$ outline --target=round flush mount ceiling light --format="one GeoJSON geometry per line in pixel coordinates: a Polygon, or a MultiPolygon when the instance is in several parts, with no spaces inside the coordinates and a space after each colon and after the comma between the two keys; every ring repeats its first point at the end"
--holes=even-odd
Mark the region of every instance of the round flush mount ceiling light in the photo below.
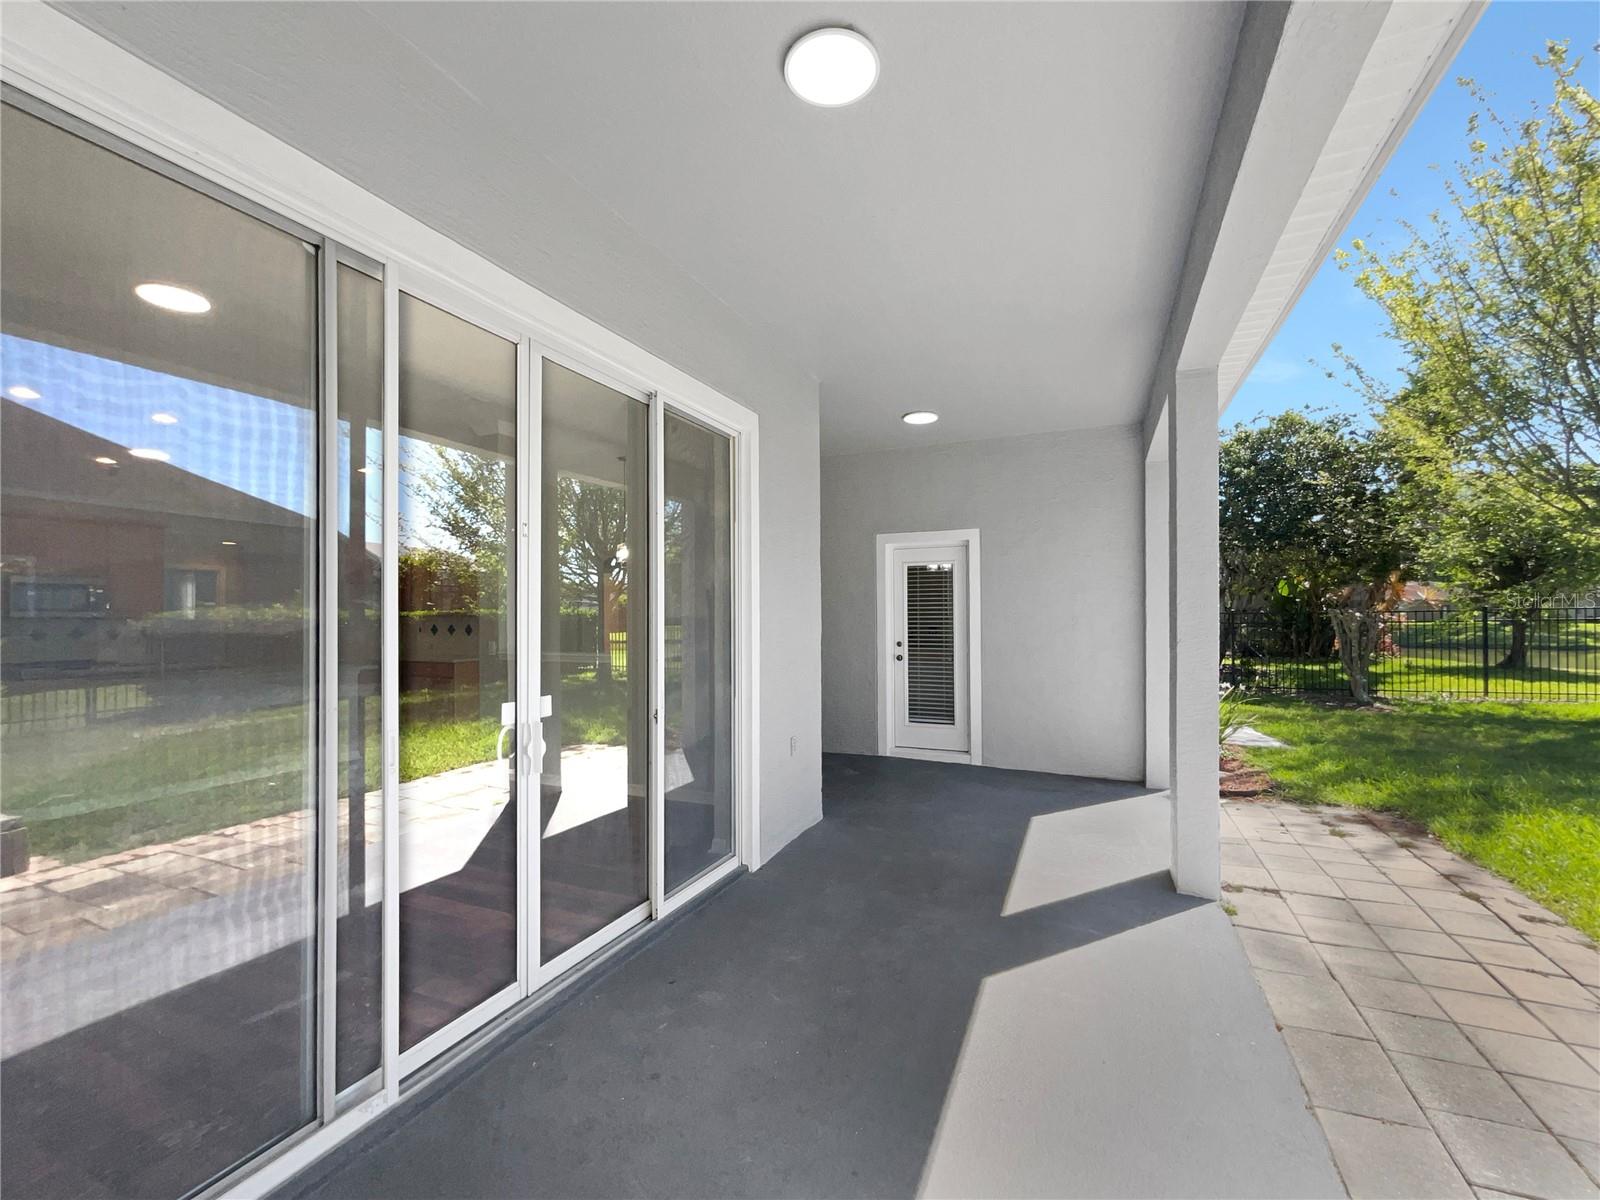
{"type": "Polygon", "coordinates": [[[142,300],[157,307],[176,313],[194,315],[209,312],[212,306],[210,301],[198,292],[173,284],[154,282],[146,282],[136,286],[133,291],[142,300]]]}
{"type": "Polygon", "coordinates": [[[902,417],[903,422],[909,425],[924,425],[931,424],[939,420],[938,414],[930,411],[920,410],[905,413],[902,417]]]}
{"type": "Polygon", "coordinates": [[[133,457],[144,460],[163,463],[170,461],[171,455],[167,451],[151,448],[131,448],[126,452],[133,457]]]}
{"type": "Polygon", "coordinates": [[[879,77],[879,61],[876,50],[866,38],[853,30],[837,27],[826,27],[801,36],[790,48],[784,61],[784,75],[789,88],[802,100],[819,107],[840,107],[859,101],[873,89],[879,77]]]}
{"type": "Polygon", "coordinates": [[[178,424],[179,420],[177,416],[169,412],[160,411],[151,414],[150,420],[156,424],[169,426],[178,424]]]}
{"type": "Polygon", "coordinates": [[[14,385],[7,389],[6,394],[13,399],[20,401],[34,401],[41,398],[40,393],[33,389],[24,385],[14,385]]]}

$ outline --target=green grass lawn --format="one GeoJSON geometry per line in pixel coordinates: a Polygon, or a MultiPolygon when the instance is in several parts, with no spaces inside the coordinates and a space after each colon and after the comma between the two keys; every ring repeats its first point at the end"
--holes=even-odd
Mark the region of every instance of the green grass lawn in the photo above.
{"type": "MultiPolygon", "coordinates": [[[[1481,660],[1469,652],[1441,652],[1430,657],[1398,655],[1378,658],[1370,672],[1377,695],[1389,698],[1501,698],[1511,700],[1566,699],[1600,695],[1600,655],[1581,659],[1541,653],[1530,654],[1529,665],[1522,668],[1491,667],[1486,679],[1481,660]]],[[[1300,690],[1339,696],[1349,696],[1348,677],[1337,660],[1280,661],[1266,667],[1245,657],[1227,663],[1248,683],[1252,671],[1275,672],[1278,678],[1300,690]]]]}
{"type": "MultiPolygon", "coordinates": [[[[108,720],[82,728],[4,737],[6,813],[26,820],[31,853],[72,862],[198,834],[300,809],[307,803],[306,755],[311,734],[304,707],[286,705],[173,728],[141,723],[138,718],[108,720]]],[[[448,703],[440,696],[420,693],[403,696],[400,777],[403,783],[492,759],[499,732],[498,717],[432,715],[448,703]]],[[[562,680],[562,744],[620,744],[626,741],[628,694],[626,680],[598,681],[591,674],[562,680]]],[[[378,701],[368,701],[367,747],[371,785],[377,787],[378,701]]]]}
{"type": "Polygon", "coordinates": [[[592,670],[563,676],[561,680],[561,738],[563,745],[620,745],[626,743],[629,708],[629,688],[625,677],[599,681],[592,670]]]}
{"type": "Polygon", "coordinates": [[[1286,698],[1262,698],[1245,705],[1240,719],[1290,744],[1287,749],[1252,749],[1242,752],[1249,762],[1268,771],[1279,793],[1293,800],[1392,811],[1425,826],[1453,850],[1499,874],[1594,938],[1600,938],[1600,704],[1398,703],[1391,709],[1361,709],[1286,698]]]}
{"type": "MultiPolygon", "coordinates": [[[[500,728],[497,717],[421,721],[405,725],[400,745],[400,774],[402,782],[423,778],[462,766],[488,761],[494,756],[500,728]]],[[[561,685],[561,737],[564,745],[589,744],[620,745],[627,741],[628,690],[626,680],[597,681],[592,672],[563,678],[561,685]]],[[[371,742],[370,753],[377,756],[376,738],[371,742]]]]}
{"type": "Polygon", "coordinates": [[[292,706],[217,718],[203,725],[164,729],[122,719],[54,733],[7,734],[4,740],[6,812],[25,819],[31,853],[72,861],[192,835],[295,810],[306,802],[307,781],[303,768],[311,734],[303,707],[292,706]]]}

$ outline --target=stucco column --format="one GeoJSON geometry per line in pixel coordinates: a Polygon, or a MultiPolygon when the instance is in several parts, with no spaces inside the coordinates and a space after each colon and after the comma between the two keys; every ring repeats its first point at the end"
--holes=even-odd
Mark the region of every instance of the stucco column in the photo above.
{"type": "Polygon", "coordinates": [[[1160,429],[1150,447],[1145,460],[1144,517],[1145,744],[1144,781],[1151,790],[1169,787],[1170,716],[1169,685],[1169,649],[1170,629],[1169,606],[1168,464],[1166,460],[1165,428],[1160,429]]]}
{"type": "Polygon", "coordinates": [[[1215,369],[1179,372],[1167,417],[1168,452],[1169,640],[1169,758],[1172,822],[1172,878],[1179,892],[1210,898],[1220,897],[1220,873],[1217,715],[1218,653],[1218,377],[1215,369]]]}

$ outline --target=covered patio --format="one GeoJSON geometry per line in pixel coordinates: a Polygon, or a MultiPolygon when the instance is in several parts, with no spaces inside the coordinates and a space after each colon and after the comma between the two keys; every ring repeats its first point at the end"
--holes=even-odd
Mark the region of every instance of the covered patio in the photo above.
{"type": "Polygon", "coordinates": [[[6,812],[33,841],[4,886],[5,1050],[6,1188],[32,1195],[293,1196],[1340,1195],[1334,1160],[1226,912],[1216,768],[1218,416],[1370,186],[1481,9],[1479,2],[1171,4],[451,4],[9,5],[0,44],[7,154],[5,696],[66,706],[45,719],[8,704],[6,812]],[[873,76],[855,107],[812,102],[781,67],[821,32],[870,51],[873,76]],[[172,626],[205,652],[184,675],[149,631],[172,626]],[[97,711],[112,675],[132,708],[97,711]]]}
{"type": "Polygon", "coordinates": [[[832,754],[824,758],[824,818],[779,858],[600,966],[543,1019],[513,1031],[474,1068],[420,1087],[399,1109],[282,1193],[286,1197],[761,1195],[1342,1196],[1330,1154],[1238,940],[1221,909],[1172,890],[1166,797],[1134,785],[1029,772],[832,754]]]}

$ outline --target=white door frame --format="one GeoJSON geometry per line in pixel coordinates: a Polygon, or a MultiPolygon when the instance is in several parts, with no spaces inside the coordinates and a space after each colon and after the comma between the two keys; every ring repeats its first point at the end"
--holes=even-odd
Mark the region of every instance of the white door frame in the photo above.
{"type": "Polygon", "coordinates": [[[754,652],[757,612],[749,603],[754,582],[756,430],[682,399],[651,391],[651,513],[650,570],[652,670],[650,907],[658,920],[696,899],[744,866],[753,871],[760,866],[758,806],[754,801],[758,739],[756,733],[758,662],[754,652]],[[664,420],[669,413],[729,440],[731,480],[731,542],[733,626],[732,665],[733,711],[733,787],[731,852],[728,858],[667,894],[665,887],[665,583],[665,453],[664,420]]]}
{"type": "Polygon", "coordinates": [[[963,763],[982,764],[981,587],[980,530],[964,529],[878,534],[876,540],[876,625],[873,658],[875,677],[878,755],[963,763]],[[967,586],[968,720],[971,746],[967,753],[895,747],[894,742],[894,676],[887,663],[897,592],[894,582],[893,557],[897,550],[964,545],[967,553],[967,586]]]}
{"type": "Polygon", "coordinates": [[[394,541],[385,540],[383,552],[384,579],[396,579],[395,618],[398,627],[399,493],[399,303],[402,293],[516,346],[515,455],[513,463],[517,512],[513,525],[514,564],[511,582],[516,604],[511,626],[515,652],[510,683],[516,717],[514,788],[510,798],[517,820],[517,958],[514,981],[408,1048],[399,1047],[399,957],[400,891],[398,803],[399,701],[399,637],[385,646],[381,677],[384,711],[395,713],[393,791],[385,789],[385,818],[395,811],[394,873],[384,876],[385,950],[392,939],[395,955],[384,959],[385,982],[393,974],[396,1003],[392,1022],[385,1025],[384,1059],[394,1085],[509,1010],[532,990],[528,930],[539,922],[537,862],[529,863],[530,777],[525,765],[530,734],[530,653],[537,653],[537,642],[527,642],[530,606],[539,602],[538,592],[527,590],[531,577],[536,588],[538,575],[530,568],[538,543],[530,539],[530,504],[538,499],[531,482],[537,463],[527,461],[538,445],[531,423],[528,385],[530,344],[513,315],[495,305],[485,303],[424,272],[390,261],[385,274],[385,329],[393,312],[394,336],[384,338],[385,417],[394,416],[395,458],[384,461],[385,531],[389,530],[388,482],[394,478],[394,541]]]}

